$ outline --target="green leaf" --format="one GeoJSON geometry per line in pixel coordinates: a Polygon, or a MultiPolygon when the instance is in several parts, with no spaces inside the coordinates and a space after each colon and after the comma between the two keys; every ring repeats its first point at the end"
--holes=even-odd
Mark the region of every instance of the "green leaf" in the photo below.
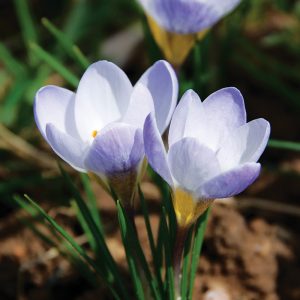
{"type": "Polygon", "coordinates": [[[161,292],[162,294],[163,290],[163,286],[161,274],[161,259],[160,259],[156,256],[158,255],[162,256],[156,252],[156,251],[153,234],[152,231],[149,218],[149,213],[147,204],[145,200],[144,195],[139,184],[138,188],[139,196],[144,217],[147,233],[151,251],[154,264],[155,272],[161,292]]]}
{"type": "Polygon", "coordinates": [[[119,221],[124,240],[123,241],[126,251],[126,247],[131,252],[125,253],[131,256],[138,257],[134,260],[141,276],[147,280],[151,290],[154,299],[161,299],[158,289],[158,285],[156,277],[152,276],[150,269],[144,254],[140,243],[138,239],[137,232],[134,226],[131,221],[127,216],[124,211],[121,205],[118,199],[117,205],[119,221]]]}
{"type": "Polygon", "coordinates": [[[172,249],[171,245],[173,245],[172,241],[171,241],[169,232],[168,227],[165,216],[166,216],[166,210],[163,206],[162,220],[162,224],[163,228],[162,232],[164,233],[164,243],[165,257],[166,271],[166,275],[167,291],[168,299],[173,300],[175,300],[175,296],[174,277],[174,272],[173,268],[172,261],[173,254],[171,249],[172,249]]]}
{"type": "Polygon", "coordinates": [[[192,299],[194,284],[195,279],[197,270],[199,257],[201,253],[201,249],[203,244],[204,236],[206,228],[207,220],[210,212],[210,208],[208,208],[199,218],[196,223],[195,228],[195,232],[194,243],[192,251],[191,266],[189,284],[188,295],[187,299],[192,299]]]}
{"type": "Polygon", "coordinates": [[[72,40],[64,33],[58,29],[55,25],[45,18],[42,18],[42,23],[56,39],[61,47],[65,50],[68,55],[72,58],[85,70],[90,64],[88,60],[77,46],[73,44],[72,40]]]}
{"type": "Polygon", "coordinates": [[[66,68],[63,65],[54,55],[52,55],[46,51],[38,45],[34,43],[30,43],[30,48],[34,54],[47,64],[54,70],[58,72],[66,81],[74,87],[78,87],[79,79],[72,73],[66,68]]]}
{"type": "Polygon", "coordinates": [[[285,149],[295,151],[300,151],[300,143],[298,142],[293,142],[289,141],[279,140],[270,139],[268,145],[268,146],[272,148],[285,149]]]}
{"type": "Polygon", "coordinates": [[[138,271],[137,261],[136,261],[134,248],[132,244],[131,232],[129,232],[128,225],[128,221],[127,221],[122,208],[119,201],[117,201],[118,216],[120,227],[122,239],[124,246],[126,254],[127,261],[131,276],[133,281],[136,298],[140,300],[144,300],[145,298],[141,277],[138,271]]]}
{"type": "Polygon", "coordinates": [[[163,269],[163,259],[164,247],[164,243],[165,237],[168,235],[163,231],[164,229],[164,227],[162,223],[162,212],[160,215],[160,219],[158,231],[157,238],[156,255],[157,261],[158,259],[158,264],[160,267],[160,273],[162,273],[163,269]]]}
{"type": "Polygon", "coordinates": [[[95,240],[89,227],[85,220],[84,216],[82,215],[81,211],[78,207],[77,203],[73,200],[71,200],[71,205],[73,208],[76,214],[78,220],[84,232],[91,247],[94,253],[98,253],[98,249],[95,240]]]}
{"type": "Polygon", "coordinates": [[[183,256],[183,266],[182,270],[181,289],[181,295],[182,299],[187,299],[188,282],[189,278],[189,271],[191,260],[191,245],[193,233],[194,226],[192,226],[189,230],[185,244],[183,256]]]}
{"type": "Polygon", "coordinates": [[[4,102],[1,107],[0,114],[0,121],[7,125],[11,125],[15,120],[16,119],[19,106],[18,104],[24,99],[24,94],[30,83],[30,79],[24,78],[21,79],[16,81],[8,94],[5,98],[4,102]]]}
{"type": "Polygon", "coordinates": [[[23,38],[26,43],[31,42],[37,42],[38,38],[38,37],[33,20],[31,16],[27,0],[16,0],[14,1],[16,10],[19,20],[22,31],[23,38]]]}
{"type": "Polygon", "coordinates": [[[172,202],[170,191],[170,189],[167,183],[156,173],[151,169],[153,168],[148,167],[148,174],[149,176],[158,187],[159,188],[162,195],[162,205],[164,206],[167,213],[166,216],[167,216],[170,227],[170,238],[173,244],[174,241],[175,242],[176,231],[177,225],[176,217],[172,202]]]}
{"type": "Polygon", "coordinates": [[[59,164],[60,169],[65,180],[72,193],[78,207],[90,231],[90,235],[94,238],[97,249],[96,251],[97,261],[105,271],[106,270],[109,282],[115,281],[118,285],[123,294],[124,299],[130,299],[128,293],[123,284],[123,281],[120,275],[116,264],[107,246],[103,235],[99,229],[94,221],[86,204],[82,198],[79,191],[77,189],[69,176],[63,169],[59,164]]]}
{"type": "Polygon", "coordinates": [[[4,44],[0,42],[0,61],[2,62],[9,72],[10,72],[16,77],[23,77],[26,72],[26,67],[14,57],[4,44]]]}
{"type": "Polygon", "coordinates": [[[261,68],[259,68],[248,59],[239,54],[234,56],[234,61],[243,69],[249,74],[259,83],[265,88],[267,88],[277,95],[277,96],[282,98],[288,100],[291,107],[298,109],[300,108],[300,93],[295,89],[288,85],[275,75],[272,71],[268,70],[264,70],[264,72],[261,72],[261,68]]]}
{"type": "MultiPolygon", "coordinates": [[[[20,222],[21,222],[33,231],[34,234],[51,247],[55,247],[60,253],[63,257],[68,259],[93,286],[98,286],[95,274],[82,258],[78,254],[69,244],[62,239],[52,227],[50,227],[50,231],[48,235],[38,229],[35,223],[31,222],[24,218],[19,218],[20,222]],[[50,235],[52,232],[53,236],[50,235]]],[[[29,204],[25,200],[18,196],[14,196],[13,199],[18,205],[18,206],[22,208],[32,217],[34,221],[38,220],[40,224],[44,225],[49,230],[49,224],[45,222],[43,218],[36,209],[35,209],[29,204]]]]}
{"type": "Polygon", "coordinates": [[[36,93],[38,89],[39,89],[47,83],[47,80],[50,76],[53,71],[52,70],[48,65],[44,64],[39,66],[40,67],[36,69],[36,71],[34,75],[34,79],[31,78],[30,84],[27,89],[25,96],[26,98],[26,102],[31,105],[33,104],[36,93]]]}
{"type": "Polygon", "coordinates": [[[84,27],[83,25],[85,21],[89,18],[89,12],[87,0],[78,0],[75,2],[73,2],[73,6],[67,18],[67,20],[64,26],[64,33],[68,36],[70,40],[74,42],[80,38],[83,32],[82,28],[84,27]]]}
{"type": "Polygon", "coordinates": [[[33,207],[33,208],[37,210],[42,217],[61,235],[69,244],[92,268],[98,275],[100,275],[105,282],[116,299],[121,299],[113,287],[107,279],[105,275],[106,275],[101,268],[100,269],[94,260],[89,257],[86,253],[74,240],[61,226],[57,224],[55,220],[48,215],[42,208],[29,197],[26,194],[25,197],[33,207]]]}
{"type": "Polygon", "coordinates": [[[88,176],[89,175],[83,174],[85,173],[80,173],[80,177],[86,194],[88,199],[88,203],[87,204],[90,210],[92,216],[99,230],[102,234],[104,233],[100,213],[97,206],[97,200],[91,186],[90,180],[88,176]]]}
{"type": "Polygon", "coordinates": [[[238,46],[243,52],[248,54],[249,57],[255,57],[255,61],[259,61],[260,66],[265,70],[266,69],[270,70],[273,74],[277,74],[278,77],[285,77],[291,79],[293,79],[298,82],[300,81],[299,65],[292,65],[281,62],[278,58],[273,57],[270,55],[265,53],[256,46],[246,38],[239,38],[237,42],[238,46]]]}
{"type": "MultiPolygon", "coordinates": [[[[29,51],[30,42],[31,43],[37,43],[38,41],[38,35],[32,18],[31,15],[27,0],[14,0],[15,6],[21,29],[21,31],[25,45],[27,46],[29,51]]],[[[30,50],[29,52],[31,62],[34,66],[37,62],[36,58],[33,54],[32,56],[30,50]]]]}

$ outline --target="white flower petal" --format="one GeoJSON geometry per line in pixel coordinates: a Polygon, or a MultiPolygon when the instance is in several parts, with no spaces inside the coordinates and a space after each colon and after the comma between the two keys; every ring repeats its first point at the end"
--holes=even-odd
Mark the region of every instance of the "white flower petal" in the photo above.
{"type": "Polygon", "coordinates": [[[209,130],[207,134],[210,140],[209,145],[212,149],[217,150],[222,143],[223,139],[227,139],[227,135],[231,133],[233,129],[240,127],[246,123],[246,114],[243,97],[238,89],[231,87],[227,88],[224,88],[213,93],[208,98],[203,101],[203,105],[205,112],[206,123],[209,130]]]}
{"type": "Polygon", "coordinates": [[[220,167],[214,152],[203,144],[199,143],[197,139],[188,137],[180,140],[171,146],[168,155],[168,161],[171,172],[173,176],[181,187],[185,190],[191,192],[195,192],[200,185],[204,182],[219,174],[220,172],[220,167]]]}
{"type": "Polygon", "coordinates": [[[72,107],[74,103],[75,94],[72,92],[66,89],[54,86],[45,86],[39,90],[36,94],[34,104],[34,115],[36,123],[40,131],[45,139],[47,139],[46,134],[46,125],[50,123],[54,124],[56,128],[63,132],[67,133],[75,137],[78,137],[74,123],[74,116],[73,112],[72,107]]]}
{"type": "Polygon", "coordinates": [[[202,144],[211,137],[207,133],[207,128],[205,118],[205,113],[202,102],[197,94],[192,90],[188,90],[182,97],[173,115],[170,127],[169,133],[169,137],[168,142],[170,147],[175,143],[184,137],[193,137],[198,139],[202,144]]]}
{"type": "Polygon", "coordinates": [[[142,127],[145,120],[149,113],[155,110],[155,115],[159,132],[163,133],[169,124],[177,102],[178,92],[178,82],[177,77],[172,67],[168,62],[162,60],[157,62],[144,73],[135,86],[128,112],[126,114],[126,120],[134,120],[137,126],[142,127]]]}
{"type": "Polygon", "coordinates": [[[127,76],[121,69],[112,63],[105,61],[100,61],[91,65],[84,74],[80,81],[76,95],[75,108],[75,118],[79,134],[83,140],[89,140],[91,133],[95,130],[99,130],[109,123],[119,120],[123,117],[128,107],[131,93],[132,93],[132,86],[127,76]]]}
{"type": "Polygon", "coordinates": [[[223,171],[228,170],[235,167],[240,164],[243,164],[249,162],[257,162],[257,161],[266,147],[269,138],[270,132],[270,124],[266,120],[262,119],[256,119],[234,130],[227,138],[223,143],[217,155],[220,164],[223,171]]]}
{"type": "Polygon", "coordinates": [[[150,112],[154,112],[154,108],[153,99],[151,94],[149,90],[145,85],[140,82],[138,82],[134,87],[133,92],[131,96],[130,104],[126,113],[125,114],[124,119],[123,117],[122,122],[135,126],[139,128],[143,128],[144,123],[147,116],[150,112]]]}
{"type": "Polygon", "coordinates": [[[86,144],[61,131],[54,125],[50,123],[46,127],[46,133],[47,139],[50,145],[55,152],[59,156],[77,170],[85,173],[85,168],[83,163],[86,152],[88,148],[86,144]]]}
{"type": "Polygon", "coordinates": [[[153,114],[149,114],[146,119],[145,122],[143,134],[144,140],[145,153],[147,157],[149,163],[155,172],[156,172],[171,186],[173,186],[173,181],[168,164],[166,151],[160,134],[158,130],[155,118],[153,114]]]}

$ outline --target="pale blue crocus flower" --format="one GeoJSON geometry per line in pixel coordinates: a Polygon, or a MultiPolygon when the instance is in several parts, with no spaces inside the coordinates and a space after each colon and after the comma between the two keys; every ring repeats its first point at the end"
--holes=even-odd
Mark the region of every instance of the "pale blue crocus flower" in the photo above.
{"type": "Polygon", "coordinates": [[[216,198],[224,198],[233,196],[240,193],[253,183],[260,173],[261,165],[257,162],[265,148],[269,139],[270,129],[269,123],[263,119],[257,119],[247,123],[243,97],[236,88],[224,88],[210,95],[203,103],[197,94],[191,90],[187,91],[183,96],[172,117],[168,139],[168,153],[165,149],[153,114],[149,114],[144,124],[144,142],[146,155],[150,164],[155,171],[162,176],[172,189],[174,207],[179,225],[186,228],[197,219],[216,198]]]}
{"type": "Polygon", "coordinates": [[[113,63],[105,61],[99,61],[89,67],[81,79],[76,93],[57,86],[47,86],[40,89],[36,94],[34,106],[35,121],[42,135],[56,153],[60,157],[78,171],[95,173],[108,188],[111,184],[121,199],[129,205],[139,176],[144,155],[143,134],[143,126],[146,117],[150,112],[154,113],[157,121],[156,125],[160,133],[164,132],[169,123],[176,104],[178,93],[178,84],[176,76],[171,66],[165,61],[159,61],[148,69],[133,87],[125,73],[113,63]]]}
{"type": "Polygon", "coordinates": [[[138,0],[147,14],[156,21],[156,23],[167,31],[182,34],[186,34],[197,33],[203,30],[211,27],[216,23],[224,16],[230,12],[239,4],[241,0],[138,0]]]}

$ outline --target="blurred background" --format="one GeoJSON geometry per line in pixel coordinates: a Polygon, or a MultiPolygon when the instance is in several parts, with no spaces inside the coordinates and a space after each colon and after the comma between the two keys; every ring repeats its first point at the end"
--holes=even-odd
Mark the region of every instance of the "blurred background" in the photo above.
{"type": "MultiPolygon", "coordinates": [[[[122,67],[134,83],[149,65],[162,56],[151,36],[142,10],[134,0],[0,0],[0,257],[0,300],[23,299],[65,299],[111,299],[103,288],[92,284],[65,259],[59,256],[57,249],[37,232],[36,227],[45,233],[45,228],[40,228],[38,219],[31,218],[14,202],[14,195],[28,194],[36,200],[62,225],[84,245],[85,239],[76,221],[70,203],[71,196],[62,179],[57,164],[58,158],[43,140],[35,125],[32,108],[35,93],[42,85],[53,84],[75,90],[81,76],[88,65],[97,60],[108,59],[122,67]]],[[[195,288],[194,299],[208,299],[213,291],[222,291],[223,299],[242,300],[275,299],[293,300],[300,299],[299,231],[300,227],[300,52],[300,0],[243,0],[239,7],[210,31],[206,36],[192,51],[180,73],[180,93],[189,88],[195,89],[203,99],[213,91],[226,86],[237,86],[244,96],[249,120],[262,117],[270,121],[272,129],[271,141],[261,160],[264,168],[257,182],[237,198],[217,202],[213,208],[198,272],[200,276],[195,288]]],[[[107,234],[107,242],[114,256],[123,268],[126,279],[126,261],[117,229],[117,221],[113,201],[93,182],[92,187],[96,195],[107,234]]],[[[161,197],[158,188],[146,177],[142,187],[151,207],[151,219],[154,229],[158,223],[157,213],[161,197]]],[[[142,242],[146,240],[146,233],[138,209],[137,224],[142,242]]],[[[65,165],[75,182],[81,185],[79,175],[65,165]]]]}

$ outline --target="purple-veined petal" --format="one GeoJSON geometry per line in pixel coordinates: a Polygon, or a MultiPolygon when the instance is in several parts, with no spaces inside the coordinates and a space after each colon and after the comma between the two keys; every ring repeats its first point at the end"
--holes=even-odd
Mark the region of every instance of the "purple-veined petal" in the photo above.
{"type": "Polygon", "coordinates": [[[164,61],[157,61],[153,66],[141,79],[141,82],[145,84],[148,88],[152,96],[154,104],[156,121],[159,132],[162,133],[165,131],[169,124],[175,108],[177,103],[178,93],[178,81],[175,72],[172,67],[168,62],[164,61]]]}
{"type": "Polygon", "coordinates": [[[202,184],[197,190],[196,194],[199,199],[211,199],[231,197],[240,193],[246,189],[250,185],[254,182],[259,175],[261,167],[259,163],[247,163],[236,168],[223,173],[202,184]]]}
{"type": "Polygon", "coordinates": [[[103,128],[103,132],[100,131],[95,138],[89,150],[85,160],[85,166],[88,170],[96,173],[102,175],[112,176],[119,173],[131,171],[137,171],[140,163],[144,156],[144,151],[142,130],[127,124],[121,123],[116,123],[113,125],[109,125],[108,129],[103,128]]]}
{"type": "Polygon", "coordinates": [[[234,130],[226,139],[222,144],[217,156],[223,171],[228,170],[242,164],[249,162],[257,162],[259,158],[263,152],[267,144],[269,138],[270,132],[270,124],[264,119],[256,119],[234,130]]]}
{"type": "Polygon", "coordinates": [[[182,97],[173,115],[169,131],[169,137],[168,139],[169,147],[184,137],[193,137],[198,138],[200,142],[204,143],[208,138],[210,138],[207,134],[207,128],[205,118],[205,114],[202,103],[198,95],[192,90],[188,90],[182,97]]]}
{"type": "Polygon", "coordinates": [[[125,113],[128,107],[131,93],[132,93],[132,86],[126,74],[118,67],[114,64],[106,61],[100,61],[91,65],[86,71],[80,81],[76,95],[75,104],[75,118],[79,134],[83,140],[88,140],[94,130],[100,130],[107,124],[121,119],[125,113]]]}
{"type": "Polygon", "coordinates": [[[196,191],[200,184],[212,178],[220,173],[220,169],[219,164],[214,152],[194,138],[187,137],[180,140],[171,146],[168,153],[168,160],[171,172],[178,184],[180,186],[185,190],[192,192],[196,191]]]}
{"type": "Polygon", "coordinates": [[[239,127],[246,123],[246,112],[245,107],[244,100],[242,95],[238,89],[233,87],[228,87],[219,90],[215,92],[206,98],[203,103],[208,120],[213,125],[220,127],[227,127],[231,129],[239,127]]]}
{"type": "Polygon", "coordinates": [[[45,139],[47,140],[46,133],[46,125],[50,123],[54,124],[56,128],[63,132],[67,133],[74,137],[78,137],[74,121],[74,113],[72,109],[73,107],[75,95],[74,93],[66,89],[60,87],[54,86],[45,86],[39,90],[36,94],[34,104],[34,115],[36,123],[40,131],[45,139]]]}
{"type": "Polygon", "coordinates": [[[85,172],[84,164],[83,163],[85,154],[87,150],[88,146],[87,144],[65,133],[60,130],[53,124],[49,123],[46,127],[46,137],[50,145],[55,152],[59,156],[77,170],[83,172],[85,172]]]}
{"type": "Polygon", "coordinates": [[[174,70],[168,62],[162,60],[157,62],[144,73],[135,86],[128,111],[126,114],[126,119],[138,120],[137,126],[143,126],[145,119],[149,113],[155,110],[155,115],[159,132],[163,133],[169,124],[177,102],[178,92],[178,81],[174,70]]]}
{"type": "Polygon", "coordinates": [[[155,118],[153,114],[149,114],[145,120],[144,129],[143,136],[144,134],[144,142],[145,152],[149,163],[153,169],[155,171],[171,186],[173,186],[173,181],[172,176],[169,169],[166,152],[161,136],[158,130],[155,118]]]}
{"type": "Polygon", "coordinates": [[[228,13],[236,7],[240,0],[162,0],[139,0],[145,11],[149,15],[162,27],[171,32],[175,32],[184,34],[195,33],[212,26],[222,17],[228,13]]]}
{"type": "Polygon", "coordinates": [[[222,146],[222,141],[227,138],[227,135],[231,133],[233,129],[240,127],[246,123],[246,113],[245,108],[244,101],[243,97],[238,89],[231,87],[227,88],[224,88],[213,93],[207,99],[203,101],[203,106],[205,111],[206,123],[209,130],[208,134],[210,137],[210,147],[214,149],[219,148],[220,143],[222,146]]]}

